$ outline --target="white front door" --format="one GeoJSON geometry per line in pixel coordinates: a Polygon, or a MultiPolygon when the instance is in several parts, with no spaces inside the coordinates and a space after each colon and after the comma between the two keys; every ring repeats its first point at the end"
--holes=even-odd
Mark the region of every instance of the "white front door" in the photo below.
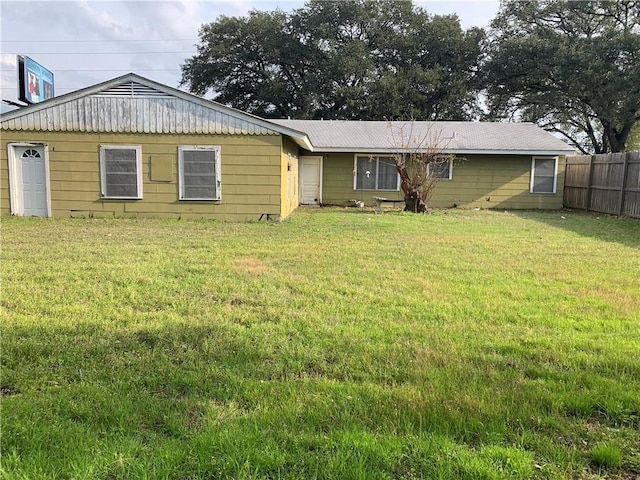
{"type": "Polygon", "coordinates": [[[44,145],[35,144],[33,145],[10,145],[10,154],[11,180],[11,188],[12,212],[17,215],[45,217],[49,216],[46,152],[44,145]]]}
{"type": "Polygon", "coordinates": [[[302,156],[300,159],[300,170],[299,174],[300,178],[300,204],[305,205],[319,205],[322,201],[321,195],[322,179],[322,156],[302,156]]]}

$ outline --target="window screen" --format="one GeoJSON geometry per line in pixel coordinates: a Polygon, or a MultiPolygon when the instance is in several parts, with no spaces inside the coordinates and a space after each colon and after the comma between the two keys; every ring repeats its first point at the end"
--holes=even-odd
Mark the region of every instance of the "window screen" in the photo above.
{"type": "Polygon", "coordinates": [[[137,199],[142,197],[140,147],[101,146],[101,158],[102,196],[109,198],[133,198],[137,199]]]}
{"type": "Polygon", "coordinates": [[[393,157],[363,156],[356,156],[356,174],[355,189],[360,190],[398,190],[398,175],[396,166],[393,157]]]}
{"type": "Polygon", "coordinates": [[[180,198],[186,200],[220,200],[219,147],[180,147],[179,151],[181,176],[180,194],[180,198]]]}
{"type": "Polygon", "coordinates": [[[377,189],[386,190],[396,190],[398,186],[398,174],[394,159],[390,157],[379,157],[378,162],[378,182],[377,189]]]}
{"type": "Polygon", "coordinates": [[[444,179],[451,179],[451,161],[449,160],[433,163],[428,164],[428,174],[431,178],[444,179]]]}
{"type": "Polygon", "coordinates": [[[356,178],[356,189],[373,190],[376,188],[377,167],[377,157],[357,157],[356,178]]]}
{"type": "Polygon", "coordinates": [[[556,160],[553,158],[546,159],[542,158],[534,158],[532,168],[531,193],[555,193],[556,183],[556,160]]]}

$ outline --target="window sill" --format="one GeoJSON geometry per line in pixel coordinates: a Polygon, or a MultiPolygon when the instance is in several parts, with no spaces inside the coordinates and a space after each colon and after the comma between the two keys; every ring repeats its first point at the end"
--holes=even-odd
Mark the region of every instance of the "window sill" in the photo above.
{"type": "Polygon", "coordinates": [[[141,200],[144,198],[142,197],[112,197],[102,196],[101,199],[104,200],[141,200]]]}
{"type": "Polygon", "coordinates": [[[209,203],[220,202],[222,198],[214,199],[189,199],[181,198],[180,197],[179,202],[192,202],[209,203]]]}
{"type": "Polygon", "coordinates": [[[363,192],[398,192],[401,190],[399,189],[355,189],[352,191],[363,192]]]}

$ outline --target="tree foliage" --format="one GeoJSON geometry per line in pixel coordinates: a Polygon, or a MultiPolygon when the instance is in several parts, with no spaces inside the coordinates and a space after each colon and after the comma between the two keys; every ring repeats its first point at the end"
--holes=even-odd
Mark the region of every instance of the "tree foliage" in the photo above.
{"type": "Polygon", "coordinates": [[[311,0],[304,7],[290,13],[253,11],[246,17],[223,17],[201,27],[198,53],[182,65],[182,84],[192,92],[201,95],[209,94],[222,103],[265,117],[291,117],[301,119],[336,119],[386,120],[418,118],[428,120],[463,120],[477,118],[480,112],[476,94],[480,88],[479,67],[484,32],[480,29],[462,30],[457,16],[432,16],[409,1],[381,0],[355,0],[335,2],[311,0]]]}
{"type": "Polygon", "coordinates": [[[492,39],[485,71],[489,106],[493,117],[510,117],[537,122],[548,130],[560,133],[583,152],[593,151],[597,153],[624,150],[629,135],[635,123],[640,120],[640,1],[599,1],[519,0],[503,2],[501,9],[492,23],[492,39]]]}
{"type": "Polygon", "coordinates": [[[634,126],[630,134],[628,139],[627,146],[628,150],[635,151],[640,151],[640,121],[634,125],[634,126]]]}

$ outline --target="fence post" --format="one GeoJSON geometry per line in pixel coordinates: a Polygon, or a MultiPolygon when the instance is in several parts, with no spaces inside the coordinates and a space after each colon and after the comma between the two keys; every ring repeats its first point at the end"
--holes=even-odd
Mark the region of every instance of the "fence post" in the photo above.
{"type": "Polygon", "coordinates": [[[565,156],[565,173],[563,189],[563,201],[562,205],[564,209],[565,208],[567,207],[568,188],[567,187],[567,179],[570,178],[571,173],[570,170],[570,160],[568,156],[565,156]]]}
{"type": "Polygon", "coordinates": [[[623,214],[627,180],[628,176],[628,171],[630,155],[627,151],[624,156],[624,163],[622,181],[621,189],[620,194],[620,199],[619,210],[618,214],[621,215],[623,214]]]}
{"type": "Polygon", "coordinates": [[[586,199],[585,210],[587,213],[590,209],[592,184],[593,172],[594,164],[593,166],[594,154],[589,157],[589,175],[587,185],[586,199]]]}

